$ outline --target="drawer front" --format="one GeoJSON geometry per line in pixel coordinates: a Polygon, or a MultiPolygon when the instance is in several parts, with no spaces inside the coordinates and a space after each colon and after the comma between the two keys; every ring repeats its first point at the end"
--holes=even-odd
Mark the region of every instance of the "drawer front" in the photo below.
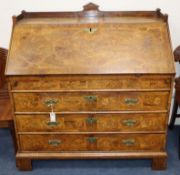
{"type": "Polygon", "coordinates": [[[164,151],[165,147],[165,135],[161,134],[137,134],[139,135],[133,134],[98,134],[94,135],[76,134],[74,135],[19,135],[20,141],[21,151],[164,151]]]}
{"type": "Polygon", "coordinates": [[[167,123],[167,114],[163,113],[161,114],[156,113],[152,114],[65,114],[61,114],[57,115],[57,122],[50,122],[49,115],[16,115],[16,124],[18,132],[63,132],[61,131],[68,132],[122,132],[151,131],[149,132],[156,131],[165,131],[167,123]]]}
{"type": "Polygon", "coordinates": [[[58,112],[65,111],[104,111],[135,110],[147,110],[151,111],[156,110],[166,110],[168,105],[169,92],[75,92],[71,93],[13,93],[14,102],[15,106],[15,112],[49,112],[51,103],[54,107],[54,111],[58,112]]]}
{"type": "Polygon", "coordinates": [[[14,90],[75,90],[80,89],[78,90],[99,89],[166,89],[171,87],[171,81],[170,77],[166,76],[114,76],[116,75],[101,76],[95,75],[97,76],[71,76],[53,77],[27,78],[21,78],[17,80],[12,78],[11,83],[11,88],[14,90]]]}

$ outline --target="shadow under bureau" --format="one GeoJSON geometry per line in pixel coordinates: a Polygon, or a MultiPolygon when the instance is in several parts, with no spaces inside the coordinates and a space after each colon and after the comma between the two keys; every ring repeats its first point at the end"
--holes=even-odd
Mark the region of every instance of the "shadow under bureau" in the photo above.
{"type": "Polygon", "coordinates": [[[104,12],[99,10],[97,5],[91,3],[83,7],[84,11],[76,12],[25,12],[14,18],[14,22],[10,48],[6,68],[6,74],[8,81],[13,113],[18,150],[16,156],[17,167],[21,170],[31,170],[31,161],[35,159],[116,159],[122,158],[139,159],[152,159],[152,169],[165,169],[167,156],[166,149],[166,142],[167,126],[175,71],[168,27],[167,16],[162,14],[160,10],[143,12],[104,12]]]}

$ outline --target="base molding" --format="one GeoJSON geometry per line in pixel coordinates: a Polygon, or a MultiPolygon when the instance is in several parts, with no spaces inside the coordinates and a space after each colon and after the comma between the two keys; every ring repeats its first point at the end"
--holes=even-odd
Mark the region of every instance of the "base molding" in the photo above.
{"type": "Polygon", "coordinates": [[[152,164],[151,166],[153,170],[165,170],[167,167],[167,153],[165,152],[64,152],[60,153],[56,152],[38,153],[26,152],[20,153],[19,151],[16,155],[16,164],[18,169],[24,171],[31,171],[32,169],[32,160],[54,159],[101,159],[152,159],[152,164]]]}

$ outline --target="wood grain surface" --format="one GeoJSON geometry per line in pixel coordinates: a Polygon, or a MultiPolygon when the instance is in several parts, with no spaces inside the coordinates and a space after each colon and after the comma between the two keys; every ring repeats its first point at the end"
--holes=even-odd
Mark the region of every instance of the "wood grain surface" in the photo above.
{"type": "Polygon", "coordinates": [[[167,113],[154,113],[146,114],[142,113],[136,114],[110,114],[58,114],[56,119],[57,119],[56,123],[50,122],[50,118],[49,114],[43,115],[16,115],[16,123],[18,132],[140,132],[138,131],[144,132],[148,132],[146,131],[153,132],[151,131],[158,132],[165,132],[166,128],[167,118],[167,113]]]}
{"type": "Polygon", "coordinates": [[[114,90],[118,89],[121,90],[139,90],[137,89],[146,90],[156,90],[160,89],[165,90],[170,90],[171,86],[171,76],[165,75],[153,75],[149,76],[145,75],[107,75],[109,76],[103,75],[89,75],[87,76],[83,75],[79,76],[75,75],[77,76],[50,76],[52,77],[47,76],[31,77],[33,76],[28,77],[28,79],[25,77],[12,77],[11,80],[11,87],[13,91],[27,91],[40,90],[38,91],[63,90],[65,91],[70,90],[103,90],[101,89],[114,90]]]}
{"type": "Polygon", "coordinates": [[[13,18],[13,31],[6,70],[15,124],[18,149],[16,156],[17,167],[21,170],[32,170],[31,159],[49,159],[54,158],[58,159],[93,158],[145,158],[152,159],[152,168],[158,170],[166,168],[167,160],[166,145],[167,127],[175,70],[168,26],[168,16],[161,13],[159,9],[155,11],[125,12],[104,12],[99,10],[98,6],[91,3],[83,7],[83,11],[77,12],[23,12],[18,16],[13,18]],[[52,110],[56,113],[57,118],[56,122],[50,121],[49,114],[52,110]]]}
{"type": "Polygon", "coordinates": [[[57,23],[56,19],[45,19],[37,20],[33,23],[27,21],[30,19],[25,19],[15,25],[12,37],[11,49],[9,54],[8,63],[6,71],[6,75],[30,75],[65,74],[133,74],[146,73],[153,74],[174,73],[173,57],[169,43],[169,38],[166,23],[160,21],[150,22],[141,22],[135,23],[129,22],[128,18],[125,19],[126,22],[113,23],[113,21],[109,23],[105,22],[98,23],[84,24],[79,23],[78,25],[64,23],[66,24],[57,23]],[[92,30],[93,32],[88,32],[92,30]]]}
{"type": "Polygon", "coordinates": [[[13,93],[14,102],[15,106],[15,112],[50,112],[51,108],[44,103],[49,100],[57,100],[57,104],[54,105],[53,109],[55,112],[72,111],[111,111],[134,110],[146,110],[150,111],[157,110],[167,110],[168,103],[169,92],[80,92],[68,93],[13,93]]]}
{"type": "Polygon", "coordinates": [[[67,135],[59,134],[61,135],[52,134],[54,135],[19,135],[21,148],[21,151],[37,151],[42,152],[42,151],[46,152],[51,151],[139,151],[137,150],[144,151],[164,151],[165,147],[165,135],[157,134],[122,134],[105,134],[83,135],[85,134],[75,135],[71,134],[67,135]],[[91,141],[91,139],[95,139],[95,141],[91,141]]]}

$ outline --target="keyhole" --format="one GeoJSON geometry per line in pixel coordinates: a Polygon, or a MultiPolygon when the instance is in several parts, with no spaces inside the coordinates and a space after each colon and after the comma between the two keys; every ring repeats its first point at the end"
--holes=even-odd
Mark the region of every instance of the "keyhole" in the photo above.
{"type": "Polygon", "coordinates": [[[84,28],[84,31],[90,34],[92,34],[96,32],[98,30],[96,28],[90,27],[86,27],[88,28],[84,28]]]}

